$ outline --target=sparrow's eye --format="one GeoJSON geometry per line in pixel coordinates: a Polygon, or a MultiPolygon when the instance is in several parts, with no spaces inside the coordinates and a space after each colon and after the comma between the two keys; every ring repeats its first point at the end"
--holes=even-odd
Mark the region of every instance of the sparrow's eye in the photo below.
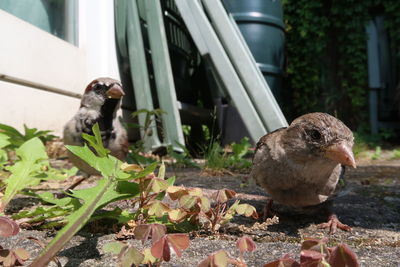
{"type": "Polygon", "coordinates": [[[317,141],[321,139],[321,133],[317,130],[314,129],[310,131],[309,134],[312,139],[317,141]]]}
{"type": "Polygon", "coordinates": [[[93,88],[94,90],[99,91],[101,88],[102,87],[101,84],[98,83],[94,85],[93,88]]]}

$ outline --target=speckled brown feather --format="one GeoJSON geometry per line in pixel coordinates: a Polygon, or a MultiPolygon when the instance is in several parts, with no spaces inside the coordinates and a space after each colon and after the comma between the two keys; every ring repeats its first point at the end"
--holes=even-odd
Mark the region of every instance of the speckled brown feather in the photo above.
{"type": "Polygon", "coordinates": [[[334,193],[341,171],[341,165],[324,156],[324,148],[340,142],[345,142],[351,148],[353,144],[353,136],[351,130],[346,127],[341,121],[325,113],[311,113],[302,116],[294,120],[288,128],[282,128],[261,137],[256,147],[251,175],[256,181],[258,185],[262,186],[272,197],[272,199],[286,205],[294,207],[303,207],[317,205],[325,201],[334,193]],[[320,140],[316,141],[310,137],[310,133],[317,129],[321,134],[320,140]]]}

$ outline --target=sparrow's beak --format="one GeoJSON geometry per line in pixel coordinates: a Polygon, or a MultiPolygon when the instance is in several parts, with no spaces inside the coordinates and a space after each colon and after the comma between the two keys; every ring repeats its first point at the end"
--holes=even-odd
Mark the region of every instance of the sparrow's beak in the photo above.
{"type": "Polygon", "coordinates": [[[340,144],[335,144],[328,147],[327,147],[325,156],[330,159],[343,165],[352,166],[350,167],[356,168],[356,164],[352,150],[349,146],[344,143],[338,143],[340,144]]]}
{"type": "Polygon", "coordinates": [[[111,88],[107,90],[106,94],[108,98],[119,99],[123,96],[125,95],[120,85],[114,84],[111,88]]]}

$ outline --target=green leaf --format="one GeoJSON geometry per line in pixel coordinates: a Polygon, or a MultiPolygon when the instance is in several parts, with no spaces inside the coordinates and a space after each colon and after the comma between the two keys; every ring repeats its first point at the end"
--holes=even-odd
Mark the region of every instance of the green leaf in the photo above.
{"type": "MultiPolygon", "coordinates": [[[[115,172],[115,168],[120,166],[123,163],[116,158],[110,155],[103,157],[97,157],[90,149],[86,144],[84,147],[76,146],[65,146],[70,152],[79,157],[87,163],[92,167],[100,172],[104,176],[111,176],[115,172]]],[[[118,168],[117,169],[118,174],[117,177],[121,176],[128,179],[128,175],[123,175],[123,171],[118,168]]]]}
{"type": "Polygon", "coordinates": [[[73,205],[69,205],[64,207],[55,206],[47,207],[40,206],[33,210],[29,211],[24,210],[12,216],[13,219],[17,220],[23,218],[27,218],[26,223],[45,223],[40,227],[45,228],[52,228],[52,226],[64,226],[67,222],[65,216],[69,215],[74,209],[73,205]],[[47,223],[46,220],[51,220],[47,223]]]}
{"type": "Polygon", "coordinates": [[[121,175],[118,176],[117,179],[122,180],[130,180],[142,178],[147,176],[150,174],[154,173],[155,170],[158,164],[157,162],[154,162],[148,166],[142,171],[138,172],[134,171],[130,171],[128,172],[132,175],[126,175],[121,177],[121,175]]]}
{"type": "Polygon", "coordinates": [[[41,171],[33,177],[37,178],[38,182],[37,183],[41,181],[57,180],[59,181],[64,180],[76,174],[78,170],[75,166],[69,170],[65,169],[56,169],[51,167],[47,164],[44,166],[48,169],[44,171],[41,171]]]}
{"type": "Polygon", "coordinates": [[[164,189],[166,190],[161,192],[157,195],[156,199],[159,200],[163,200],[168,189],[169,188],[175,183],[176,178],[177,177],[173,176],[169,178],[165,181],[168,186],[166,186],[168,187],[164,189]]]}
{"type": "Polygon", "coordinates": [[[155,264],[157,260],[151,253],[151,249],[150,248],[146,248],[143,252],[144,256],[144,258],[142,262],[144,264],[146,264],[150,266],[153,266],[154,262],[155,264]]]}
{"type": "Polygon", "coordinates": [[[10,139],[7,135],[0,132],[0,169],[2,169],[3,168],[5,163],[7,163],[8,159],[8,155],[5,149],[2,149],[9,145],[12,143],[8,140],[10,139]]]}
{"type": "Polygon", "coordinates": [[[122,256],[121,258],[120,265],[122,267],[131,267],[132,265],[139,266],[142,262],[144,260],[144,256],[140,251],[133,247],[128,247],[122,256]]]}
{"type": "Polygon", "coordinates": [[[23,144],[16,150],[16,155],[21,159],[12,166],[7,169],[12,173],[5,181],[7,185],[4,195],[1,201],[0,212],[4,211],[4,210],[10,201],[18,192],[27,187],[38,181],[32,178],[34,172],[40,171],[41,167],[40,161],[48,159],[44,146],[40,139],[36,137],[27,141],[23,144]]]}
{"type": "Polygon", "coordinates": [[[248,204],[238,204],[235,209],[238,214],[241,215],[246,215],[244,216],[249,217],[251,216],[256,219],[258,218],[258,216],[255,207],[252,206],[248,204]]]}
{"type": "Polygon", "coordinates": [[[181,207],[187,210],[191,209],[197,202],[198,201],[198,197],[189,195],[183,195],[179,200],[180,207],[181,207]]]}
{"type": "Polygon", "coordinates": [[[164,162],[162,162],[161,166],[159,168],[158,177],[159,179],[163,179],[164,181],[165,176],[165,172],[166,170],[164,162]]]}
{"type": "MultiPolygon", "coordinates": [[[[80,190],[76,190],[71,193],[71,196],[83,200],[82,206],[68,217],[68,224],[59,231],[57,235],[34,261],[30,266],[35,267],[45,266],[68,241],[88,222],[95,210],[113,201],[130,197],[137,195],[139,191],[134,189],[129,192],[120,189],[119,183],[130,183],[125,181],[118,181],[118,179],[124,178],[127,174],[120,169],[121,162],[116,158],[106,154],[102,157],[97,156],[85,145],[84,147],[70,146],[68,148],[71,152],[84,160],[90,165],[102,173],[104,177],[94,187],[80,190]]],[[[97,136],[95,143],[99,141],[99,131],[94,126],[93,130],[97,136]]]]}
{"type": "MultiPolygon", "coordinates": [[[[137,196],[139,193],[139,187],[134,183],[125,182],[123,187],[119,185],[120,182],[113,181],[111,186],[103,194],[96,204],[96,209],[100,208],[110,203],[115,201],[120,200],[131,198],[137,196]]],[[[84,188],[86,189],[76,190],[72,191],[71,196],[81,199],[85,201],[90,201],[97,196],[97,190],[93,188],[84,188]]],[[[103,179],[98,182],[105,180],[103,179]]]]}
{"type": "MultiPolygon", "coordinates": [[[[38,257],[34,260],[30,266],[37,267],[46,266],[50,261],[56,254],[89,220],[91,216],[98,207],[105,195],[114,189],[116,185],[114,180],[110,178],[104,178],[99,180],[96,186],[85,190],[85,194],[79,194],[82,198],[84,200],[84,204],[76,211],[68,217],[68,224],[60,230],[56,236],[46,247],[38,257]]],[[[77,191],[73,192],[76,194],[77,191]]]]}
{"type": "Polygon", "coordinates": [[[9,138],[10,144],[6,147],[12,149],[13,149],[17,148],[23,144],[25,142],[33,138],[38,137],[44,142],[54,139],[56,137],[53,135],[49,135],[50,131],[39,131],[35,128],[29,128],[25,125],[24,124],[25,135],[24,135],[18,131],[18,130],[13,127],[4,124],[0,124],[0,132],[8,136],[9,138]]]}
{"type": "Polygon", "coordinates": [[[165,204],[158,200],[154,200],[152,201],[143,208],[148,208],[148,214],[150,215],[154,215],[157,217],[162,217],[164,214],[169,212],[170,210],[170,208],[165,204]]]}
{"type": "Polygon", "coordinates": [[[108,253],[119,254],[122,250],[123,248],[127,246],[127,245],[121,242],[116,241],[114,242],[107,243],[102,247],[103,251],[103,252],[108,253]]]}
{"type": "Polygon", "coordinates": [[[105,148],[104,147],[102,140],[101,134],[100,133],[100,129],[98,123],[97,123],[93,126],[92,130],[94,134],[94,136],[93,136],[83,133],[82,136],[89,144],[89,145],[95,149],[99,157],[104,157],[109,154],[109,150],[105,148]]]}
{"type": "Polygon", "coordinates": [[[9,145],[10,143],[11,145],[10,139],[9,141],[10,137],[5,134],[0,132],[0,148],[3,148],[9,145]]]}
{"type": "Polygon", "coordinates": [[[110,211],[107,211],[101,210],[101,212],[97,212],[92,216],[90,220],[92,221],[104,219],[109,219],[116,220],[120,224],[125,224],[131,220],[134,220],[136,217],[136,213],[131,213],[127,210],[122,210],[118,207],[117,207],[110,211]]]}
{"type": "Polygon", "coordinates": [[[25,140],[24,137],[19,131],[12,127],[4,124],[0,124],[0,132],[1,132],[9,137],[10,142],[14,147],[18,147],[23,144],[25,140]]]}
{"type": "Polygon", "coordinates": [[[234,156],[234,158],[238,160],[244,157],[248,152],[251,145],[249,142],[249,138],[248,137],[244,137],[240,140],[242,141],[238,144],[234,143],[232,145],[232,149],[234,156]]]}
{"type": "Polygon", "coordinates": [[[180,222],[187,218],[188,214],[187,212],[181,209],[175,209],[168,212],[168,217],[170,221],[175,222],[180,222]]]}
{"type": "Polygon", "coordinates": [[[168,182],[162,179],[157,178],[153,178],[151,179],[146,179],[144,184],[147,192],[150,192],[159,193],[166,190],[169,186],[168,182]]]}
{"type": "Polygon", "coordinates": [[[44,192],[40,194],[35,195],[43,201],[60,207],[64,208],[69,206],[70,205],[76,209],[78,209],[81,205],[78,199],[70,197],[58,198],[57,198],[50,192],[44,192]]]}
{"type": "Polygon", "coordinates": [[[36,128],[28,128],[24,123],[24,127],[25,135],[23,136],[24,140],[28,140],[34,138],[34,137],[38,137],[44,142],[54,139],[55,137],[54,135],[50,135],[48,134],[53,131],[48,130],[44,131],[40,131],[36,128]]]}

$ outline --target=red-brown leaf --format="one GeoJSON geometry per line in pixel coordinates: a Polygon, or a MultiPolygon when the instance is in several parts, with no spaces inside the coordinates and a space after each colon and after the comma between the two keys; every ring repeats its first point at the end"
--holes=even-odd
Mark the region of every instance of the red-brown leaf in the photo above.
{"type": "Polygon", "coordinates": [[[324,259],[324,255],[319,252],[312,250],[302,250],[300,254],[300,262],[301,266],[308,267],[316,267],[320,266],[320,264],[324,259]]]}
{"type": "Polygon", "coordinates": [[[173,250],[174,250],[178,257],[181,257],[182,253],[182,250],[185,250],[189,245],[189,238],[187,234],[169,234],[166,236],[169,244],[173,250]]]}
{"type": "Polygon", "coordinates": [[[23,262],[29,259],[30,255],[30,253],[24,249],[22,248],[16,248],[15,250],[14,248],[14,253],[16,257],[21,264],[23,264],[23,262]]]}
{"type": "Polygon", "coordinates": [[[170,260],[170,250],[166,236],[163,236],[163,237],[153,244],[151,248],[151,254],[155,257],[167,262],[170,260]]]}
{"type": "Polygon", "coordinates": [[[329,263],[331,266],[338,267],[358,267],[359,265],[356,254],[345,244],[340,244],[334,248],[331,254],[329,259],[329,263]]]}
{"type": "Polygon", "coordinates": [[[214,192],[213,198],[214,198],[216,202],[220,203],[224,203],[228,201],[229,199],[233,198],[236,194],[236,192],[232,190],[228,189],[220,189],[222,190],[218,190],[215,194],[214,192]]]}
{"type": "Polygon", "coordinates": [[[161,239],[154,243],[151,249],[151,254],[155,257],[167,262],[169,261],[171,256],[170,253],[170,249],[172,248],[179,258],[182,254],[182,250],[186,249],[189,245],[189,239],[188,235],[184,234],[170,234],[163,236],[161,239]]]}
{"type": "Polygon", "coordinates": [[[251,238],[247,236],[244,236],[237,240],[236,245],[239,250],[241,253],[246,252],[254,252],[252,251],[256,250],[256,244],[251,238]]]}
{"type": "Polygon", "coordinates": [[[292,258],[291,259],[290,255],[286,254],[281,258],[275,261],[266,264],[262,267],[300,267],[300,264],[292,258]]]}
{"type": "Polygon", "coordinates": [[[328,240],[327,238],[318,239],[314,238],[305,238],[305,239],[302,243],[301,250],[311,250],[324,253],[326,258],[328,258],[330,254],[329,249],[326,244],[328,240]]]}
{"type": "Polygon", "coordinates": [[[188,194],[188,190],[184,187],[178,186],[170,186],[167,188],[167,192],[170,197],[172,200],[176,200],[183,196],[188,194]]]}
{"type": "Polygon", "coordinates": [[[198,266],[199,267],[227,267],[228,265],[229,258],[225,250],[220,250],[209,256],[201,262],[200,263],[198,266]]]}
{"type": "Polygon", "coordinates": [[[150,238],[152,239],[152,244],[153,244],[166,234],[167,230],[165,225],[159,224],[144,224],[137,226],[134,231],[135,238],[143,241],[141,242],[143,243],[150,238]]]}
{"type": "Polygon", "coordinates": [[[17,223],[13,220],[3,216],[0,216],[0,237],[8,237],[16,235],[19,231],[19,227],[17,223]]]}

